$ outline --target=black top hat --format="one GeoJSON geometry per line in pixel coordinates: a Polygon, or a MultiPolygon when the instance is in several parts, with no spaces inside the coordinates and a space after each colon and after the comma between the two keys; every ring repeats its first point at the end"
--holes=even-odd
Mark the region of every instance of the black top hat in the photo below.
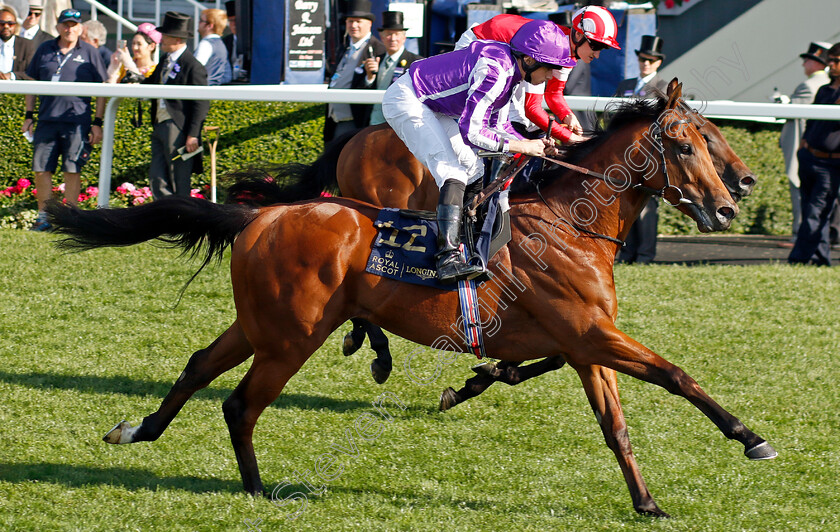
{"type": "Polygon", "coordinates": [[[378,31],[388,30],[399,31],[405,31],[409,28],[404,27],[404,16],[403,12],[397,11],[384,11],[382,14],[382,21],[383,19],[382,27],[378,28],[378,31]]]}
{"type": "Polygon", "coordinates": [[[570,10],[560,12],[548,14],[548,20],[560,26],[571,27],[572,25],[572,11],[570,10]]]}
{"type": "Polygon", "coordinates": [[[348,7],[348,11],[344,16],[345,19],[350,17],[357,18],[364,18],[373,22],[376,18],[371,11],[371,7],[372,5],[371,0],[350,0],[348,7]]]}
{"type": "Polygon", "coordinates": [[[634,51],[637,55],[642,54],[648,55],[659,58],[660,60],[665,58],[665,55],[661,52],[663,45],[663,40],[657,36],[651,35],[643,35],[642,38],[640,48],[634,51]]]}
{"type": "Polygon", "coordinates": [[[831,43],[821,42],[811,42],[808,50],[806,53],[800,54],[800,58],[807,59],[811,59],[827,66],[826,57],[828,50],[831,46],[831,43]]]}
{"type": "Polygon", "coordinates": [[[235,0],[230,0],[225,2],[225,7],[226,13],[228,17],[234,16],[235,18],[236,14],[236,4],[235,0]]]}
{"type": "Polygon", "coordinates": [[[191,26],[191,17],[185,14],[178,12],[170,11],[165,13],[163,24],[156,29],[162,34],[178,38],[187,39],[192,38],[193,34],[191,26]]]}

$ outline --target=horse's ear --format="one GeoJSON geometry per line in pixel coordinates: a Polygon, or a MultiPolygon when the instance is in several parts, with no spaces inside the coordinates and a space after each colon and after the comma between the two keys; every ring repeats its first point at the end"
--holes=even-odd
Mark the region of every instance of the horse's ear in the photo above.
{"type": "Polygon", "coordinates": [[[675,89],[676,89],[679,84],[678,80],[675,76],[669,83],[667,87],[666,94],[668,96],[670,96],[675,89]]]}
{"type": "Polygon", "coordinates": [[[682,84],[677,82],[676,88],[675,86],[672,90],[669,84],[668,99],[666,107],[668,109],[675,109],[678,103],[681,99],[682,91],[682,84]]]}

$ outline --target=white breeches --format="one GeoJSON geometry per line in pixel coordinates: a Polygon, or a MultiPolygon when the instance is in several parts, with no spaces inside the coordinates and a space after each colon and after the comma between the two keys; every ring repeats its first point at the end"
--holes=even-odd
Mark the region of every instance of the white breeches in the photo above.
{"type": "Polygon", "coordinates": [[[465,144],[460,132],[456,119],[435,112],[420,102],[416,95],[410,75],[406,74],[402,76],[388,88],[383,98],[382,111],[386,120],[415,157],[428,168],[440,189],[446,180],[451,179],[467,184],[481,177],[484,171],[483,164],[477,156],[473,148],[465,144]]]}

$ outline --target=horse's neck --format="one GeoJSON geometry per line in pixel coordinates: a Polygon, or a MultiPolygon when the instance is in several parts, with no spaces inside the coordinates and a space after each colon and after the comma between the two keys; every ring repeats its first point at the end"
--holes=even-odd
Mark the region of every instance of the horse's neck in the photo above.
{"type": "Polygon", "coordinates": [[[621,240],[625,240],[632,225],[648,200],[648,195],[632,187],[636,184],[644,184],[643,172],[635,169],[623,159],[628,148],[635,140],[635,127],[627,131],[618,132],[582,159],[577,165],[620,181],[628,177],[631,184],[622,190],[618,185],[611,185],[597,178],[569,170],[542,189],[542,194],[549,206],[544,205],[541,200],[529,203],[532,209],[542,211],[537,215],[546,220],[561,216],[561,221],[579,229],[583,229],[621,240]]]}

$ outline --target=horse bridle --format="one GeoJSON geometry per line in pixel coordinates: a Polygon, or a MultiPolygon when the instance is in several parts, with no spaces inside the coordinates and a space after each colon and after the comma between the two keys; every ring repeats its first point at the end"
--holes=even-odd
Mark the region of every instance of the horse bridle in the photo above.
{"type": "MultiPolygon", "coordinates": [[[[675,185],[671,185],[666,162],[662,137],[662,130],[658,119],[651,124],[652,145],[659,154],[664,180],[663,188],[657,189],[640,183],[633,185],[633,189],[661,198],[667,204],[673,207],[677,207],[682,204],[687,204],[696,208],[696,204],[685,197],[681,189],[675,185]],[[679,195],[679,199],[674,203],[670,202],[665,196],[668,189],[675,189],[679,195]]],[[[614,178],[564,161],[543,156],[540,158],[555,164],[598,179],[608,184],[615,185],[619,187],[624,186],[625,182],[614,178]]],[[[619,239],[588,230],[573,223],[572,226],[577,230],[592,236],[605,239],[624,247],[624,242],[619,239]]],[[[536,190],[538,195],[543,202],[557,218],[561,218],[548,203],[541,193],[540,182],[536,182],[536,190]]],[[[691,125],[684,119],[677,120],[674,125],[691,125]]]]}

